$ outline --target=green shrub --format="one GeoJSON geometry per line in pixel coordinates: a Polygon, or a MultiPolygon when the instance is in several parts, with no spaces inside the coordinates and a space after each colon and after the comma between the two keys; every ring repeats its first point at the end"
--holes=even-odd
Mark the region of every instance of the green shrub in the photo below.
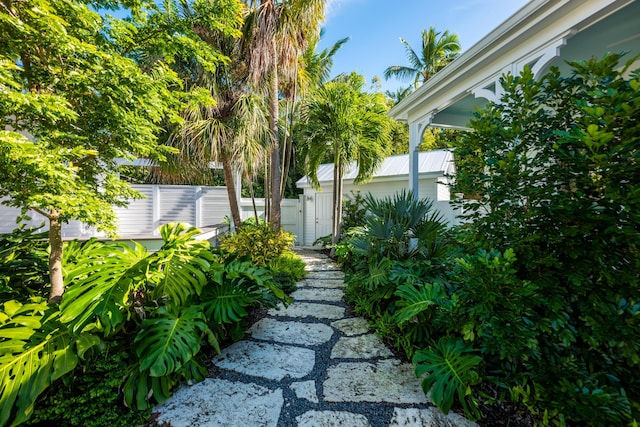
{"type": "Polygon", "coordinates": [[[433,211],[432,201],[415,199],[412,193],[402,192],[378,201],[369,195],[365,196],[365,208],[367,212],[363,227],[352,229],[353,235],[339,244],[335,251],[346,270],[346,299],[355,304],[356,311],[369,317],[377,332],[393,342],[410,357],[419,349],[428,344],[437,334],[434,324],[426,320],[426,314],[418,313],[406,322],[400,322],[394,317],[402,307],[398,304],[401,300],[396,293],[401,286],[431,281],[443,275],[451,256],[451,248],[444,223],[440,215],[433,211]]]}
{"type": "Polygon", "coordinates": [[[351,191],[349,196],[343,200],[342,211],[342,219],[343,223],[342,225],[343,233],[345,233],[352,228],[361,226],[363,223],[366,215],[365,200],[359,191],[351,191]]]}
{"type": "Polygon", "coordinates": [[[619,66],[620,55],[608,55],[603,59],[572,63],[572,74],[564,78],[556,68],[536,82],[530,70],[503,79],[504,94],[501,104],[490,104],[471,122],[475,132],[463,138],[456,149],[457,183],[453,191],[474,196],[464,202],[470,224],[465,239],[476,247],[495,248],[506,257],[510,249],[517,255],[498,282],[490,277],[491,268],[477,258],[458,272],[456,295],[461,298],[459,315],[471,323],[463,333],[473,342],[495,373],[492,380],[504,384],[531,407],[557,414],[556,421],[564,418],[569,424],[622,425],[640,418],[640,268],[640,161],[640,74],[619,66]]]}
{"type": "Polygon", "coordinates": [[[47,258],[47,232],[41,232],[37,229],[25,229],[23,225],[9,234],[0,235],[0,301],[5,301],[11,299],[17,299],[25,303],[29,296],[37,295],[44,296],[48,295],[48,286],[49,282],[47,258]]]}
{"type": "MultiPolygon", "coordinates": [[[[219,351],[219,341],[232,333],[236,336],[243,331],[246,307],[259,304],[273,308],[286,297],[274,281],[269,270],[231,256],[224,258],[212,255],[210,243],[192,238],[200,231],[181,224],[166,224],[160,230],[164,243],[160,250],[150,255],[140,244],[131,249],[125,244],[106,244],[93,240],[69,243],[64,258],[64,271],[67,288],[60,305],[50,305],[41,297],[33,296],[25,303],[15,300],[4,301],[0,314],[0,425],[19,424],[30,418],[37,398],[50,387],[61,381],[68,382],[79,369],[86,370],[106,352],[134,348],[123,367],[117,369],[126,375],[118,377],[123,399],[129,407],[143,410],[168,398],[172,390],[182,381],[199,381],[205,378],[204,353],[219,351]]],[[[76,396],[75,403],[83,403],[83,396],[76,396]]],[[[56,408],[42,409],[47,414],[56,408]]]]}
{"type": "Polygon", "coordinates": [[[251,223],[245,223],[235,231],[237,232],[225,236],[222,240],[220,246],[224,250],[242,256],[250,256],[252,261],[259,266],[268,266],[270,261],[276,258],[293,246],[295,238],[290,232],[284,231],[276,232],[272,230],[269,224],[263,223],[259,224],[251,223]]]}
{"type": "Polygon", "coordinates": [[[278,257],[270,261],[269,267],[273,273],[274,278],[287,293],[292,293],[295,289],[295,283],[303,279],[306,274],[305,268],[306,264],[302,261],[300,257],[293,252],[289,251],[285,251],[278,257]]]}
{"type": "Polygon", "coordinates": [[[96,427],[111,426],[134,427],[142,425],[151,413],[150,409],[143,410],[129,409],[122,405],[123,395],[121,389],[122,381],[125,376],[130,357],[124,352],[114,354],[106,354],[79,368],[65,382],[61,381],[57,382],[37,400],[33,416],[23,425],[32,426],[47,426],[54,425],[72,427],[96,427]]]}

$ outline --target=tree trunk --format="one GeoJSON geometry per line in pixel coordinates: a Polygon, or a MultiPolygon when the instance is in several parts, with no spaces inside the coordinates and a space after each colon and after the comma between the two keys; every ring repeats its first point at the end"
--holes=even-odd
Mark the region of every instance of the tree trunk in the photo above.
{"type": "Polygon", "coordinates": [[[49,271],[51,286],[49,301],[51,303],[59,304],[64,292],[64,283],[62,273],[62,257],[63,253],[62,226],[59,213],[53,209],[49,213],[49,242],[50,246],[49,265],[49,271]]]}
{"type": "Polygon", "coordinates": [[[271,211],[270,207],[271,205],[271,199],[270,184],[271,180],[270,178],[271,174],[269,164],[271,162],[265,162],[264,181],[263,185],[264,191],[264,216],[266,222],[270,223],[270,219],[271,211]]]}
{"type": "Polygon", "coordinates": [[[335,246],[339,240],[341,229],[341,222],[342,214],[341,216],[342,202],[342,170],[339,158],[339,156],[335,156],[334,163],[334,172],[333,195],[332,242],[332,246],[330,256],[335,256],[335,246]]]}
{"type": "Polygon", "coordinates": [[[275,57],[270,76],[271,84],[269,96],[270,98],[270,116],[271,146],[270,150],[271,158],[271,203],[269,220],[274,231],[280,231],[281,223],[280,170],[281,164],[279,144],[278,119],[279,119],[278,95],[277,54],[274,40],[272,53],[275,57]]]}
{"type": "Polygon", "coordinates": [[[223,171],[225,183],[227,190],[230,206],[233,223],[236,228],[240,226],[242,222],[239,207],[239,202],[237,198],[235,183],[231,162],[227,156],[221,156],[221,162],[223,167],[223,171]]]}
{"type": "Polygon", "coordinates": [[[249,187],[251,198],[254,216],[256,224],[257,225],[259,224],[259,220],[255,198],[254,188],[253,187],[253,183],[251,179],[249,179],[249,187]]]}
{"type": "Polygon", "coordinates": [[[281,183],[281,198],[284,198],[285,188],[286,190],[287,181],[293,157],[294,143],[293,136],[293,132],[295,113],[295,109],[297,94],[297,82],[298,70],[296,66],[293,91],[291,101],[291,107],[289,115],[289,127],[288,125],[289,145],[283,146],[283,161],[281,183]]]}

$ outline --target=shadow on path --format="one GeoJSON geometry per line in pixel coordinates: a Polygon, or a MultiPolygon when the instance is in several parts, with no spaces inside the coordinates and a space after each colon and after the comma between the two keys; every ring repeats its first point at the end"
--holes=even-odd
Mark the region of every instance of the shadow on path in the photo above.
{"type": "Polygon", "coordinates": [[[177,427],[254,427],[258,426],[273,427],[298,426],[303,427],[369,427],[396,426],[467,427],[476,425],[453,412],[446,416],[429,401],[422,391],[411,365],[400,362],[370,329],[364,319],[347,315],[347,307],[344,301],[344,275],[333,262],[319,251],[303,248],[295,250],[307,264],[308,275],[298,285],[298,290],[292,294],[294,302],[288,307],[269,311],[267,316],[253,325],[244,339],[231,345],[212,361],[217,376],[191,386],[183,386],[167,401],[153,410],[158,414],[157,423],[177,427]]]}

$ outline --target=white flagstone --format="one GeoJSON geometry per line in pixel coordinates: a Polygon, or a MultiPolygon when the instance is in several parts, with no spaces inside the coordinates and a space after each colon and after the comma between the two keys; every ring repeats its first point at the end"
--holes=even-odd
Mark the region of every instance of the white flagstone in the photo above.
{"type": "Polygon", "coordinates": [[[257,322],[250,328],[249,333],[252,338],[265,341],[272,341],[280,343],[312,346],[324,343],[330,340],[334,332],[331,327],[320,323],[310,323],[290,322],[280,321],[276,319],[267,317],[257,322]]]}
{"type": "Polygon", "coordinates": [[[173,427],[240,427],[253,426],[276,427],[284,401],[281,389],[271,390],[267,388],[252,384],[207,378],[203,382],[190,386],[183,386],[166,401],[153,409],[158,413],[157,424],[167,423],[173,427]]]}
{"type": "Polygon", "coordinates": [[[315,352],[305,348],[258,342],[246,341],[239,341],[224,349],[222,354],[213,359],[212,363],[220,368],[231,370],[243,374],[275,380],[281,380],[285,378],[302,378],[310,373],[315,363],[315,352]]]}

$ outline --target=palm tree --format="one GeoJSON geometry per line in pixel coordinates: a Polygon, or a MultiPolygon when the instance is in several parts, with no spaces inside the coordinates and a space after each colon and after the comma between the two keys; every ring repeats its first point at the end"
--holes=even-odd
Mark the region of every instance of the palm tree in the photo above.
{"type": "Polygon", "coordinates": [[[270,140],[270,206],[269,219],[274,230],[280,230],[281,216],[280,204],[281,200],[281,160],[279,134],[279,79],[290,81],[294,79],[299,56],[306,48],[309,39],[318,33],[320,21],[324,19],[325,0],[246,0],[253,11],[248,20],[252,42],[250,68],[251,77],[254,82],[269,82],[265,89],[268,96],[270,140]]]}
{"type": "Polygon", "coordinates": [[[376,169],[389,152],[390,146],[389,132],[392,120],[386,116],[386,100],[381,93],[363,93],[364,79],[361,75],[353,74],[346,76],[341,76],[319,88],[303,106],[301,129],[301,135],[305,145],[304,155],[306,171],[311,183],[316,189],[320,189],[317,173],[319,165],[329,159],[333,161],[334,169],[333,194],[333,217],[332,242],[337,244],[341,231],[341,220],[343,189],[343,176],[348,166],[355,161],[358,167],[358,173],[355,183],[364,182],[372,176],[376,169]]]}
{"type": "Polygon", "coordinates": [[[458,56],[461,48],[459,43],[459,39],[457,34],[444,31],[444,33],[436,32],[435,27],[431,26],[428,30],[422,30],[422,39],[420,55],[416,53],[406,40],[399,38],[405,47],[406,54],[410,64],[409,66],[391,66],[386,69],[384,73],[385,78],[395,77],[405,81],[413,81],[414,88],[428,80],[437,72],[458,56]]]}
{"type": "Polygon", "coordinates": [[[293,135],[293,130],[299,103],[310,91],[319,87],[329,80],[330,72],[333,65],[333,57],[338,51],[349,39],[348,37],[339,40],[329,48],[325,48],[320,52],[316,51],[318,43],[323,36],[323,31],[321,30],[319,36],[311,39],[306,49],[299,59],[299,65],[297,69],[295,78],[291,84],[283,88],[282,93],[288,103],[285,121],[288,121],[287,128],[282,139],[282,149],[283,155],[281,185],[281,196],[284,197],[284,193],[291,166],[295,159],[295,151],[293,135]]]}
{"type": "Polygon", "coordinates": [[[398,88],[395,92],[389,91],[390,90],[385,91],[385,95],[392,101],[393,105],[397,105],[401,101],[413,92],[414,88],[411,86],[398,88]]]}
{"type": "MultiPolygon", "coordinates": [[[[264,163],[265,151],[262,142],[267,132],[267,118],[262,97],[252,94],[248,89],[248,67],[243,40],[201,26],[197,28],[199,37],[203,40],[215,51],[231,59],[213,70],[207,69],[192,61],[186,60],[176,66],[185,82],[186,89],[194,92],[205,91],[213,102],[198,102],[183,111],[181,115],[185,121],[173,130],[167,143],[179,149],[179,155],[169,159],[168,169],[189,175],[192,171],[207,170],[211,162],[218,162],[222,167],[234,226],[242,224],[234,177],[236,172],[246,175],[258,169],[258,163],[264,163]]],[[[192,14],[187,3],[181,2],[181,13],[187,17],[192,14]]]]}

